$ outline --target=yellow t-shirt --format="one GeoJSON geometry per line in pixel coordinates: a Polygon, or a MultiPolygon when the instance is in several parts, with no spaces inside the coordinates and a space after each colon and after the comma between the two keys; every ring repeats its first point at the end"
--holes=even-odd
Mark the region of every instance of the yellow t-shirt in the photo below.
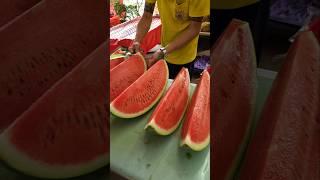
{"type": "Polygon", "coordinates": [[[244,7],[258,2],[260,0],[212,0],[211,3],[211,9],[234,9],[244,7]]]}
{"type": "MultiPolygon", "coordinates": [[[[186,29],[187,29],[191,21],[189,17],[201,17],[209,15],[210,9],[210,0],[146,0],[146,2],[153,3],[157,3],[158,8],[162,24],[161,40],[161,44],[163,47],[167,45],[171,42],[181,33],[186,29]]],[[[198,40],[199,36],[197,36],[183,47],[170,53],[166,55],[165,60],[173,64],[186,64],[194,60],[196,56],[197,52],[198,40]]]]}

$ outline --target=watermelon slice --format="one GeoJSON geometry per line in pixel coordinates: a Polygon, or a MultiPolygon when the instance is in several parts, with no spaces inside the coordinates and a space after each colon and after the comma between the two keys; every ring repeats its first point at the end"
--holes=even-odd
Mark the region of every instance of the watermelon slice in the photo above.
{"type": "Polygon", "coordinates": [[[106,43],[89,56],[72,71],[59,81],[40,98],[7,129],[0,136],[0,149],[1,159],[8,163],[12,167],[27,174],[44,178],[67,178],[82,175],[93,171],[104,166],[108,163],[109,153],[109,143],[108,120],[106,109],[107,73],[105,58],[106,43]]]}
{"type": "Polygon", "coordinates": [[[110,101],[111,102],[135,81],[147,70],[147,66],[143,56],[139,53],[135,53],[137,54],[130,56],[130,58],[124,62],[120,64],[110,71],[110,101]]]}
{"type": "Polygon", "coordinates": [[[187,112],[185,121],[183,125],[181,137],[182,138],[181,142],[181,146],[185,145],[189,147],[195,151],[200,151],[207,147],[210,141],[210,76],[208,72],[204,70],[200,81],[192,97],[192,99],[187,112]]]}
{"type": "Polygon", "coordinates": [[[164,60],[160,60],[155,64],[146,72],[132,84],[123,92],[115,99],[114,99],[110,105],[110,111],[115,115],[122,118],[132,118],[137,117],[143,114],[152,108],[158,101],[162,95],[166,88],[169,73],[167,65],[164,60]]]}
{"type": "Polygon", "coordinates": [[[119,47],[119,49],[110,55],[110,70],[111,70],[118,65],[124,61],[126,56],[123,54],[126,52],[122,51],[119,47]]]}
{"type": "Polygon", "coordinates": [[[93,3],[91,0],[85,0],[80,2],[76,0],[72,0],[68,1],[64,0],[51,0],[47,1],[42,1],[6,26],[0,29],[0,55],[1,59],[0,64],[0,112],[1,116],[0,123],[0,131],[6,128],[19,116],[49,88],[60,79],[100,45],[106,38],[104,29],[104,9],[103,11],[104,2],[97,1],[93,3]]]}
{"type": "Polygon", "coordinates": [[[151,116],[145,128],[146,129],[149,127],[153,128],[158,135],[168,135],[175,131],[178,126],[179,125],[187,107],[189,97],[190,85],[190,79],[188,69],[182,68],[180,72],[176,77],[174,81],[168,90],[164,97],[163,97],[151,116]]]}
{"type": "Polygon", "coordinates": [[[233,20],[213,47],[212,51],[213,73],[213,128],[212,132],[213,166],[213,179],[231,179],[236,169],[239,165],[245,147],[250,134],[254,113],[256,90],[256,60],[254,46],[250,30],[248,23],[237,20],[233,20]]]}
{"type": "Polygon", "coordinates": [[[320,124],[316,121],[319,117],[320,79],[320,49],[316,38],[312,32],[308,31],[300,34],[290,48],[286,59],[280,70],[265,104],[261,117],[254,135],[249,145],[240,178],[244,180],[252,179],[256,180],[265,179],[299,179],[312,180],[320,179],[320,124]]]}

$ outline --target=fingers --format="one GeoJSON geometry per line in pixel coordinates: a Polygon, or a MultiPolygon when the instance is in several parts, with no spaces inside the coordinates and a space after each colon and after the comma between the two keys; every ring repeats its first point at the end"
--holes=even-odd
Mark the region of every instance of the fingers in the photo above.
{"type": "Polygon", "coordinates": [[[138,42],[133,42],[132,45],[127,49],[133,54],[134,54],[141,51],[140,48],[140,43],[138,42]]]}

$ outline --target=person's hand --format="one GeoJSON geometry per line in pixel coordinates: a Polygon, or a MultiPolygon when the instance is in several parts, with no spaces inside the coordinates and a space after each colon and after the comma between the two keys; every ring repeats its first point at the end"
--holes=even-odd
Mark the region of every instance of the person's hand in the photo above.
{"type": "Polygon", "coordinates": [[[136,41],[134,41],[130,46],[128,49],[130,53],[131,52],[133,54],[137,53],[141,51],[140,43],[136,41]]]}
{"type": "Polygon", "coordinates": [[[164,59],[164,53],[160,50],[156,50],[158,51],[154,52],[152,56],[150,56],[152,57],[148,59],[147,64],[148,68],[152,66],[154,64],[159,60],[164,59]]]}

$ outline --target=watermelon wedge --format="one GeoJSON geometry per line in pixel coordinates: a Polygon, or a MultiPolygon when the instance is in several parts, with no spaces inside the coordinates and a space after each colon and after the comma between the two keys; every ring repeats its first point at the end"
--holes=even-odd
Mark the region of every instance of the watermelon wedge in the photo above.
{"type": "Polygon", "coordinates": [[[120,64],[114,68],[110,71],[110,102],[111,102],[135,81],[147,70],[147,66],[144,58],[140,53],[136,53],[128,58],[126,61],[120,64]]]}
{"type": "Polygon", "coordinates": [[[120,47],[119,49],[110,55],[110,70],[111,70],[118,65],[124,61],[126,56],[123,54],[126,52],[121,51],[120,47]]]}
{"type": "Polygon", "coordinates": [[[0,64],[0,112],[1,116],[0,123],[0,132],[7,127],[54,84],[99,46],[106,38],[104,29],[104,9],[103,11],[104,2],[87,0],[80,1],[74,0],[46,0],[39,3],[31,9],[12,21],[4,27],[0,29],[0,55],[1,59],[0,64]]]}
{"type": "Polygon", "coordinates": [[[161,100],[152,114],[145,128],[146,129],[149,127],[154,129],[157,134],[161,135],[168,135],[175,131],[179,125],[182,119],[187,107],[189,97],[190,85],[190,79],[188,69],[182,68],[172,84],[165,95],[161,100]]]}
{"type": "Polygon", "coordinates": [[[320,48],[316,38],[312,32],[307,31],[300,34],[290,48],[285,61],[273,84],[273,86],[264,106],[257,128],[249,145],[241,172],[240,179],[245,180],[280,179],[288,179],[313,180],[320,179],[320,124],[316,121],[319,117],[320,79],[320,48]]]}
{"type": "Polygon", "coordinates": [[[115,99],[111,102],[110,107],[110,111],[115,115],[121,118],[132,118],[137,117],[143,114],[152,108],[158,101],[161,97],[166,88],[169,73],[167,65],[164,60],[160,60],[155,64],[124,91],[115,99]]]}
{"type": "Polygon", "coordinates": [[[248,23],[238,20],[232,20],[225,31],[214,45],[211,52],[211,56],[213,64],[213,127],[212,134],[213,174],[213,179],[232,179],[236,169],[239,167],[241,158],[246,146],[250,134],[254,113],[256,93],[256,60],[254,46],[250,30],[248,23]]]}
{"type": "Polygon", "coordinates": [[[197,86],[187,111],[185,122],[183,124],[181,136],[181,146],[185,145],[189,147],[195,151],[200,151],[207,147],[210,141],[210,77],[209,73],[205,70],[202,74],[201,80],[197,86]]]}
{"type": "Polygon", "coordinates": [[[43,178],[66,178],[78,176],[88,173],[107,165],[109,157],[109,143],[108,120],[106,107],[107,73],[105,58],[105,54],[106,44],[103,44],[72,71],[59,81],[40,98],[26,111],[7,129],[0,136],[0,151],[1,159],[8,163],[12,167],[26,174],[43,178]]]}

